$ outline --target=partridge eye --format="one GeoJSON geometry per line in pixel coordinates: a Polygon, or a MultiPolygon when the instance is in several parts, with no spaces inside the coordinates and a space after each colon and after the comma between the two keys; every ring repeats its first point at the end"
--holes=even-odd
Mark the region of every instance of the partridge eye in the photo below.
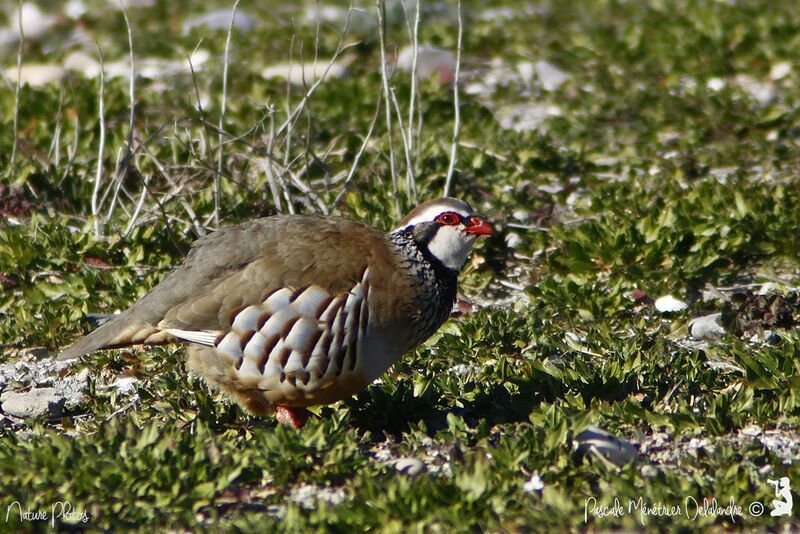
{"type": "Polygon", "coordinates": [[[435,219],[442,224],[447,225],[454,225],[459,224],[460,220],[459,216],[453,213],[443,213],[435,219]]]}

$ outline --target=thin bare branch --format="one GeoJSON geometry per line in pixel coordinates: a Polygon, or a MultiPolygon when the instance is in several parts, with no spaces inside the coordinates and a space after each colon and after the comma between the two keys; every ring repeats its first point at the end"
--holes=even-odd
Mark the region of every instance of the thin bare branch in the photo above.
{"type": "Polygon", "coordinates": [[[114,181],[108,186],[100,202],[101,206],[105,204],[106,199],[113,189],[113,194],[104,220],[104,224],[107,224],[110,220],[117,202],[122,182],[121,175],[119,172],[123,155],[122,148],[117,150],[117,153],[113,176],[115,177],[114,181]]]}
{"type": "Polygon", "coordinates": [[[416,184],[413,169],[413,159],[409,142],[411,136],[410,131],[405,128],[401,111],[397,100],[395,90],[392,88],[390,89],[392,101],[398,118],[398,126],[401,132],[401,138],[403,142],[404,153],[406,161],[407,173],[406,193],[410,204],[416,204],[416,184]]]}
{"type": "MultiPolygon", "coordinates": [[[[171,185],[174,191],[182,189],[169,174],[164,166],[148,148],[145,144],[140,143],[139,146],[144,154],[147,156],[167,182],[171,185]]],[[[190,219],[198,236],[202,237],[206,235],[205,229],[203,228],[190,204],[184,198],[180,198],[180,202],[190,219]]],[[[177,196],[176,194],[170,194],[170,198],[177,196]]]]}
{"type": "Polygon", "coordinates": [[[276,178],[274,157],[275,133],[275,108],[267,103],[267,108],[269,112],[270,127],[267,145],[267,154],[264,163],[264,167],[273,200],[277,213],[282,213],[282,209],[280,192],[276,178]]]}
{"type": "Polygon", "coordinates": [[[329,211],[327,207],[320,197],[306,183],[302,181],[299,175],[287,169],[287,173],[296,187],[307,196],[309,200],[315,203],[323,215],[328,215],[329,211]]]}
{"type": "MultiPolygon", "coordinates": [[[[332,57],[321,74],[314,82],[297,105],[291,110],[290,89],[287,84],[287,98],[286,102],[287,118],[276,130],[271,123],[270,132],[270,138],[268,142],[267,159],[267,167],[270,167],[275,159],[275,141],[283,135],[284,140],[284,157],[283,166],[285,170],[291,167],[289,150],[294,126],[300,115],[305,109],[316,90],[326,79],[330,70],[342,53],[352,47],[357,46],[358,42],[345,45],[344,40],[349,28],[350,20],[350,11],[348,13],[344,28],[341,32],[337,47],[332,57]]],[[[286,181],[281,173],[277,173],[274,168],[268,168],[268,179],[275,180],[280,184],[289,213],[294,213],[294,207],[286,181]]],[[[290,50],[293,50],[295,36],[291,42],[290,50]]],[[[305,76],[305,70],[304,65],[300,65],[305,76]]],[[[291,69],[289,75],[291,78],[291,69]]]]}
{"type": "Polygon", "coordinates": [[[132,154],[132,150],[134,130],[135,110],[135,83],[136,77],[135,58],[131,25],[128,16],[127,11],[124,7],[122,0],[120,0],[128,38],[130,63],[129,80],[129,127],[127,141],[127,148],[126,157],[124,163],[123,173],[127,173],[130,157],[132,154]]]}
{"type": "Polygon", "coordinates": [[[21,71],[23,51],[24,39],[22,12],[23,5],[22,0],[18,0],[18,14],[19,38],[17,58],[17,77],[15,87],[15,98],[13,114],[13,141],[12,150],[10,158],[10,166],[13,170],[15,164],[18,141],[18,122],[20,102],[21,71]]]}
{"type": "Polygon", "coordinates": [[[276,133],[278,137],[284,134],[285,130],[296,121],[298,116],[303,110],[308,101],[320,85],[325,81],[330,70],[341,54],[350,49],[359,45],[360,41],[355,42],[344,45],[344,38],[348,31],[350,20],[350,12],[348,12],[345,26],[340,35],[336,50],[320,76],[315,81],[295,108],[289,113],[287,118],[281,126],[277,128],[276,133]]]}
{"type": "Polygon", "coordinates": [[[449,196],[451,189],[453,176],[457,159],[457,151],[460,129],[460,113],[459,90],[459,83],[461,60],[462,45],[463,25],[462,17],[461,0],[458,0],[457,4],[458,20],[458,29],[457,46],[456,65],[453,83],[454,99],[454,109],[455,115],[452,142],[450,156],[450,160],[444,190],[444,196],[449,196]]]}
{"type": "Polygon", "coordinates": [[[97,167],[91,203],[95,236],[97,238],[101,236],[98,198],[101,187],[103,167],[103,162],[106,132],[105,115],[105,105],[104,101],[105,93],[104,60],[102,52],[98,44],[97,49],[100,63],[99,84],[100,82],[99,95],[98,114],[100,130],[97,163],[97,167]]]}
{"type": "Polygon", "coordinates": [[[219,126],[220,131],[218,143],[218,151],[217,172],[214,177],[214,198],[215,202],[214,219],[215,226],[219,227],[219,223],[221,187],[220,182],[222,173],[223,155],[223,136],[221,132],[224,128],[224,120],[226,111],[227,99],[227,91],[229,60],[231,38],[235,21],[236,13],[240,0],[236,0],[233,6],[226,39],[224,58],[222,99],[221,106],[219,126]]]}
{"type": "Polygon", "coordinates": [[[59,181],[58,186],[60,187],[63,182],[70,173],[74,160],[77,154],[77,150],[79,141],[80,125],[80,116],[76,113],[74,116],[74,127],[73,129],[74,133],[72,145],[67,147],[67,163],[59,181]]]}
{"type": "MultiPolygon", "coordinates": [[[[207,153],[209,128],[209,124],[205,119],[205,112],[203,108],[196,72],[193,63],[192,58],[202,43],[200,39],[192,52],[187,59],[190,69],[197,105],[197,109],[200,114],[203,127],[201,131],[201,136],[202,148],[201,153],[202,157],[206,157],[207,153]]],[[[220,136],[223,132],[220,128],[220,136]]]]}
{"type": "MultiPolygon", "coordinates": [[[[408,151],[412,156],[412,163],[415,143],[414,132],[414,125],[416,101],[419,94],[418,65],[419,35],[419,28],[421,17],[420,0],[415,3],[415,12],[413,29],[409,27],[409,32],[412,45],[412,54],[411,85],[409,98],[407,140],[408,151]]],[[[416,205],[417,199],[416,183],[414,179],[415,172],[413,163],[409,171],[408,178],[413,188],[413,198],[412,203],[416,205]]],[[[406,17],[408,27],[408,16],[405,3],[402,4],[406,17]]],[[[418,130],[417,135],[421,134],[418,130]]]]}
{"type": "Polygon", "coordinates": [[[48,151],[48,165],[53,164],[57,168],[60,162],[61,150],[61,140],[63,116],[63,103],[64,95],[63,84],[59,89],[59,102],[55,122],[56,122],[53,136],[53,140],[48,151]]]}
{"type": "Polygon", "coordinates": [[[396,169],[392,130],[392,106],[387,69],[385,29],[385,0],[376,0],[378,11],[378,20],[381,62],[381,77],[383,89],[385,106],[385,114],[389,147],[390,172],[393,186],[393,193],[395,204],[395,209],[397,218],[401,217],[402,213],[399,196],[398,178],[396,169]]]}
{"type": "MultiPolygon", "coordinates": [[[[291,81],[294,64],[293,58],[295,41],[298,33],[294,27],[294,21],[292,21],[294,29],[290,43],[289,50],[289,69],[286,84],[286,92],[285,105],[287,116],[287,120],[285,134],[284,149],[283,166],[287,168],[290,155],[294,124],[295,120],[290,120],[294,115],[291,109],[291,90],[292,86],[291,81]]],[[[301,77],[305,75],[301,69],[301,77]]],[[[303,69],[302,63],[300,68],[303,69]]]]}
{"type": "Polygon", "coordinates": [[[149,174],[144,177],[142,190],[134,212],[130,219],[128,224],[122,236],[124,239],[129,234],[134,227],[137,219],[142,209],[146,195],[148,191],[148,187],[151,177],[149,174]]]}
{"type": "MultiPolygon", "coordinates": [[[[129,80],[129,115],[128,134],[126,142],[126,151],[122,161],[122,165],[115,176],[115,181],[121,182],[127,174],[130,166],[130,161],[133,155],[133,144],[135,113],[135,79],[136,75],[135,64],[135,58],[131,25],[123,1],[124,0],[120,0],[120,5],[126,27],[128,39],[130,63],[129,80]]],[[[147,183],[144,183],[141,199],[143,203],[147,183]]],[[[122,236],[126,235],[130,231],[128,228],[122,236]]],[[[111,216],[111,212],[109,210],[108,215],[109,221],[111,216]]]]}
{"type": "Polygon", "coordinates": [[[334,208],[338,207],[340,203],[347,191],[354,176],[359,163],[364,152],[371,138],[378,119],[379,119],[382,100],[381,93],[378,93],[378,97],[374,114],[370,125],[366,135],[355,157],[342,187],[340,191],[337,195],[331,207],[334,208]]]}

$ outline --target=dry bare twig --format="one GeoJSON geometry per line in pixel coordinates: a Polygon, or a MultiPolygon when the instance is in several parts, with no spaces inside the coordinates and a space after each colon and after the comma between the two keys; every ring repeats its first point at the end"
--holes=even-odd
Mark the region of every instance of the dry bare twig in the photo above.
{"type": "Polygon", "coordinates": [[[275,133],[275,108],[267,103],[267,109],[269,113],[270,126],[267,147],[267,154],[264,160],[264,168],[270,190],[277,213],[282,213],[281,197],[274,170],[274,155],[275,133]]]}
{"type": "Polygon", "coordinates": [[[100,69],[99,76],[99,81],[100,85],[99,92],[98,115],[100,129],[97,162],[97,167],[93,191],[91,199],[91,207],[93,219],[93,226],[95,234],[95,238],[99,238],[101,233],[100,227],[100,223],[98,198],[101,186],[106,133],[105,114],[105,85],[104,60],[102,52],[98,44],[97,47],[100,69]]]}
{"type": "Polygon", "coordinates": [[[342,187],[340,191],[337,195],[331,207],[334,208],[338,206],[346,193],[358,167],[358,165],[365,150],[371,138],[378,119],[379,118],[382,101],[381,93],[379,93],[375,111],[370,125],[366,135],[358,151],[355,156],[352,164],[342,187]]]}
{"type": "Polygon", "coordinates": [[[17,77],[15,87],[15,99],[13,113],[13,141],[12,150],[10,158],[10,168],[14,169],[18,142],[18,122],[20,102],[21,71],[24,41],[24,35],[22,13],[23,4],[22,0],[18,0],[18,12],[19,40],[17,58],[17,77]]]}
{"type": "MultiPolygon", "coordinates": [[[[420,1],[415,2],[415,12],[413,30],[409,23],[409,19],[405,2],[401,4],[403,8],[412,46],[411,89],[410,89],[408,113],[407,148],[408,155],[407,159],[412,162],[409,167],[407,174],[407,179],[409,187],[413,192],[413,198],[410,198],[412,204],[417,204],[417,191],[415,177],[414,160],[413,156],[415,144],[414,133],[414,113],[419,92],[418,67],[419,35],[419,28],[421,17],[420,1]]],[[[421,129],[417,131],[417,140],[419,140],[421,133],[421,129]]],[[[421,115],[419,123],[421,127],[421,115]]]]}
{"type": "Polygon", "coordinates": [[[133,229],[140,213],[143,207],[151,176],[149,174],[144,177],[143,182],[144,187],[142,189],[140,196],[133,214],[130,218],[122,237],[126,237],[133,229]]]}
{"type": "MultiPolygon", "coordinates": [[[[122,180],[118,180],[114,179],[107,187],[100,201],[100,206],[104,205],[113,188],[114,193],[106,214],[105,220],[106,224],[110,219],[117,202],[122,180]]],[[[118,148],[116,156],[114,170],[112,176],[118,176],[121,165],[123,154],[122,148],[118,148]]]]}
{"type": "MultiPolygon", "coordinates": [[[[287,119],[287,127],[285,131],[284,141],[283,170],[276,174],[278,182],[287,205],[287,209],[290,214],[295,214],[294,202],[289,191],[284,175],[285,169],[289,168],[289,162],[295,121],[287,119]]],[[[292,90],[291,77],[292,77],[294,46],[297,35],[297,31],[292,20],[293,32],[289,49],[289,68],[286,86],[286,95],[285,104],[287,117],[294,117],[293,113],[291,109],[291,98],[292,90]]],[[[301,69],[304,68],[301,58],[301,69]]],[[[301,70],[301,77],[305,74],[301,70]]],[[[298,106],[298,117],[300,108],[298,106]]]]}
{"type": "Polygon", "coordinates": [[[74,133],[72,145],[67,147],[67,163],[61,176],[58,183],[58,187],[60,187],[70,172],[76,156],[79,141],[80,125],[80,117],[78,113],[74,113],[74,124],[73,131],[74,133]]]}
{"type": "Polygon", "coordinates": [[[132,144],[135,115],[135,58],[133,48],[133,40],[130,22],[123,2],[120,0],[120,5],[126,26],[128,38],[130,61],[129,100],[129,128],[125,153],[120,166],[118,154],[114,175],[114,179],[100,199],[99,197],[102,185],[103,169],[103,162],[106,139],[105,106],[105,77],[104,58],[101,48],[97,45],[100,70],[99,74],[100,84],[98,110],[100,130],[98,145],[97,167],[91,201],[91,207],[95,237],[100,239],[104,227],[111,219],[114,209],[117,204],[122,181],[127,174],[132,154],[132,144]],[[109,192],[113,188],[114,192],[105,216],[101,218],[100,214],[109,192]]]}
{"type": "Polygon", "coordinates": [[[63,103],[64,95],[63,84],[59,89],[59,101],[55,121],[56,123],[54,129],[53,139],[49,148],[47,157],[48,165],[53,164],[57,168],[60,162],[61,148],[61,139],[63,115],[63,103]]]}
{"type": "MultiPolygon", "coordinates": [[[[277,183],[281,190],[289,212],[294,213],[293,202],[283,173],[291,167],[289,149],[294,125],[318,88],[326,79],[332,67],[342,54],[351,48],[357,46],[359,42],[345,44],[344,40],[349,30],[350,20],[350,10],[348,13],[344,27],[341,31],[335,52],[320,75],[315,79],[313,84],[306,91],[299,103],[292,110],[290,98],[290,88],[287,82],[287,118],[279,127],[275,128],[274,117],[274,112],[270,114],[270,131],[267,143],[267,156],[265,160],[265,169],[270,188],[274,190],[277,183]],[[275,163],[275,148],[279,138],[283,138],[284,159],[282,172],[276,172],[275,163]]],[[[293,50],[295,36],[293,35],[290,50],[293,50]]],[[[280,200],[275,200],[280,213],[280,200]]],[[[300,63],[304,73],[306,68],[300,63]]],[[[289,77],[291,77],[291,65],[290,67],[289,77]]],[[[314,72],[316,76],[316,66],[314,72]]]]}
{"type": "Polygon", "coordinates": [[[456,60],[456,65],[453,83],[454,99],[454,113],[455,111],[453,134],[450,156],[450,160],[444,190],[444,196],[449,196],[451,189],[453,176],[457,159],[457,152],[460,129],[460,113],[459,90],[459,83],[462,47],[463,25],[461,4],[461,0],[457,1],[458,24],[457,51],[456,60]]]}
{"type": "Polygon", "coordinates": [[[308,101],[320,85],[325,81],[330,70],[340,56],[349,49],[359,45],[361,41],[358,41],[344,45],[344,37],[348,31],[350,15],[348,11],[348,17],[346,20],[344,29],[340,32],[340,39],[332,58],[328,63],[323,71],[295,108],[289,113],[287,118],[276,131],[276,136],[280,137],[290,125],[294,123],[299,115],[303,110],[308,101]]]}
{"type": "MultiPolygon", "coordinates": [[[[147,147],[144,143],[140,143],[139,146],[144,154],[146,155],[164,178],[173,189],[161,203],[164,204],[170,199],[180,196],[176,193],[180,191],[184,188],[177,183],[167,171],[165,167],[147,147]]],[[[193,209],[186,199],[181,197],[180,202],[187,214],[198,236],[202,237],[206,235],[205,230],[199,221],[193,209]]]]}
{"type": "Polygon", "coordinates": [[[223,82],[221,108],[219,126],[218,153],[217,172],[214,178],[214,199],[215,203],[214,216],[215,227],[219,226],[220,201],[221,189],[220,181],[222,172],[223,152],[223,140],[224,120],[226,111],[227,99],[227,89],[229,62],[230,47],[231,39],[236,13],[240,0],[236,0],[233,6],[226,39],[223,70],[223,82]]]}
{"type": "Polygon", "coordinates": [[[395,92],[392,87],[390,90],[392,100],[398,119],[398,128],[400,129],[407,169],[407,175],[406,192],[409,203],[413,205],[416,203],[416,184],[413,169],[413,159],[409,143],[411,136],[411,131],[406,129],[403,123],[403,118],[395,92]]]}
{"type": "Polygon", "coordinates": [[[189,66],[197,104],[197,109],[200,114],[201,120],[203,127],[201,131],[201,153],[200,158],[205,158],[207,155],[207,149],[209,145],[208,139],[209,135],[209,124],[205,117],[205,111],[203,107],[197,77],[192,58],[199,48],[202,43],[201,39],[195,47],[187,59],[189,66]]]}
{"type": "Polygon", "coordinates": [[[397,218],[401,217],[402,213],[399,196],[399,189],[394,150],[392,130],[392,102],[389,87],[388,73],[387,72],[385,14],[385,0],[376,0],[378,12],[378,19],[381,65],[381,78],[384,96],[385,110],[385,116],[389,149],[390,172],[393,188],[393,194],[395,202],[395,210],[397,218]]]}

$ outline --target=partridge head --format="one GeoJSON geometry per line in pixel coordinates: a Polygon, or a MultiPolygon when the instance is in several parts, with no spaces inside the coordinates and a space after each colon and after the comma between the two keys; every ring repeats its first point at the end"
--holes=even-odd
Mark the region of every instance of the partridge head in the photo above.
{"type": "Polygon", "coordinates": [[[58,359],[72,359],[98,350],[136,345],[188,343],[187,360],[190,367],[214,386],[227,393],[245,409],[256,414],[276,413],[280,421],[302,427],[308,415],[305,406],[334,403],[361,390],[390,368],[397,359],[433,334],[449,316],[456,296],[457,277],[477,237],[492,234],[492,228],[463,201],[443,197],[417,206],[388,235],[368,225],[342,218],[293,215],[268,217],[225,228],[197,241],[185,261],[132,306],[61,352],[58,359]]]}

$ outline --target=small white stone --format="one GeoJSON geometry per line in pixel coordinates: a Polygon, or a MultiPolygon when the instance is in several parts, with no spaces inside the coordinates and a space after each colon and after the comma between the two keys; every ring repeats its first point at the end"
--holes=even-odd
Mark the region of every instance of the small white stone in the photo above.
{"type": "Polygon", "coordinates": [[[771,68],[769,76],[771,79],[776,81],[784,78],[788,76],[792,71],[792,67],[790,63],[786,62],[781,62],[774,64],[771,68]]]}
{"type": "Polygon", "coordinates": [[[623,162],[623,158],[615,156],[599,156],[593,160],[593,163],[598,166],[606,167],[615,166],[623,162]]]}
{"type": "Polygon", "coordinates": [[[522,61],[517,64],[516,68],[522,80],[526,85],[530,85],[533,79],[533,76],[535,72],[535,67],[533,63],[528,61],[522,61]]]}
{"type": "Polygon", "coordinates": [[[117,9],[128,8],[150,7],[155,4],[156,0],[125,0],[124,4],[120,3],[119,0],[106,0],[109,6],[117,9]]]}
{"type": "Polygon", "coordinates": [[[514,11],[508,7],[500,7],[498,8],[488,8],[481,12],[478,16],[480,20],[487,22],[503,22],[513,20],[515,16],[514,11]]]}
{"type": "Polygon", "coordinates": [[[306,509],[311,509],[314,507],[316,498],[317,490],[316,486],[309,484],[305,484],[292,490],[290,500],[295,503],[306,509]]]}
{"type": "Polygon", "coordinates": [[[68,54],[63,61],[63,67],[68,70],[78,72],[89,78],[93,78],[99,75],[100,69],[99,61],[95,58],[81,51],[75,51],[68,54]]]}
{"type": "Polygon", "coordinates": [[[56,419],[61,417],[65,398],[56,388],[49,387],[47,388],[36,388],[24,392],[8,391],[0,395],[0,403],[2,403],[2,409],[5,414],[20,418],[35,418],[44,417],[48,419],[56,419]]]}
{"type": "MultiPolygon", "coordinates": [[[[420,79],[427,79],[436,74],[440,75],[440,79],[450,79],[455,71],[456,65],[456,56],[452,51],[435,47],[430,45],[423,45],[417,47],[417,74],[420,79]]],[[[410,72],[413,66],[413,47],[407,46],[400,51],[397,57],[397,66],[401,71],[410,72]]]]}
{"type": "Polygon", "coordinates": [[[523,241],[519,234],[512,232],[510,232],[505,239],[506,244],[509,248],[514,249],[518,247],[523,241]]]}
{"type": "Polygon", "coordinates": [[[655,466],[651,465],[643,465],[640,470],[640,473],[644,476],[650,478],[657,476],[659,472],[655,466]]]}
{"type": "Polygon", "coordinates": [[[570,331],[566,331],[563,336],[566,338],[567,342],[571,342],[578,345],[583,343],[587,340],[583,337],[570,331]]]}
{"type": "Polygon", "coordinates": [[[561,192],[564,190],[564,186],[562,184],[554,183],[552,184],[545,184],[537,187],[538,190],[544,193],[551,194],[556,194],[561,192]]]}
{"type": "MultiPolygon", "coordinates": [[[[29,64],[27,65],[22,65],[19,71],[19,80],[21,85],[29,85],[35,87],[40,87],[52,82],[58,82],[62,80],[65,74],[65,69],[59,65],[41,64],[29,64]]],[[[5,77],[9,79],[12,83],[16,83],[18,76],[18,72],[17,67],[10,67],[5,70],[5,77]]]]}
{"type": "Polygon", "coordinates": [[[759,425],[751,424],[741,430],[741,433],[747,436],[755,437],[762,433],[762,429],[759,425]]]}
{"type": "Polygon", "coordinates": [[[312,61],[301,64],[297,63],[276,64],[266,68],[261,72],[261,76],[266,79],[282,79],[287,81],[293,85],[300,86],[312,84],[324,76],[327,79],[336,79],[344,77],[348,71],[347,63],[342,61],[338,61],[331,64],[329,59],[318,59],[316,64],[312,61]]]}
{"type": "Polygon", "coordinates": [[[540,476],[538,472],[534,472],[529,479],[523,486],[523,491],[527,493],[540,492],[544,487],[544,483],[540,476]]]}
{"type": "Polygon", "coordinates": [[[762,284],[756,294],[760,296],[764,296],[768,295],[777,291],[779,287],[777,283],[771,282],[767,282],[762,284]]]}
{"type": "Polygon", "coordinates": [[[547,91],[552,91],[557,89],[565,82],[569,79],[569,75],[565,72],[554,65],[544,60],[540,60],[535,63],[535,71],[543,89],[547,91]]]}
{"type": "Polygon", "coordinates": [[[591,453],[602,456],[615,465],[621,466],[635,460],[639,454],[637,449],[628,441],[613,435],[597,427],[590,427],[581,432],[574,438],[579,452],[586,454],[591,453]]]}
{"type": "Polygon", "coordinates": [[[529,131],[534,131],[540,128],[545,121],[550,118],[563,115],[560,107],[553,105],[532,102],[530,103],[504,107],[497,110],[496,115],[500,126],[505,129],[510,129],[518,132],[529,131]]]}
{"type": "MultiPolygon", "coordinates": [[[[57,17],[53,15],[44,13],[34,2],[24,2],[21,7],[22,28],[25,38],[37,38],[47,33],[52,26],[57,22],[57,17]]],[[[19,27],[19,17],[20,11],[16,10],[9,19],[10,23],[9,28],[18,35],[19,27]]]]}
{"type": "Polygon", "coordinates": [[[426,466],[421,460],[409,457],[403,457],[392,461],[390,464],[393,468],[399,472],[404,473],[410,476],[414,476],[426,471],[426,466]]]}
{"type": "Polygon", "coordinates": [[[762,81],[745,74],[740,74],[735,77],[736,84],[742,89],[749,94],[749,96],[763,105],[771,101],[775,95],[775,89],[774,84],[770,81],[762,81]]]}
{"type": "Polygon", "coordinates": [[[775,343],[780,340],[780,336],[771,330],[765,330],[761,333],[754,333],[748,341],[753,344],[770,343],[775,343]]]}
{"type": "Polygon", "coordinates": [[[291,490],[290,500],[295,503],[308,510],[317,508],[319,502],[323,502],[334,507],[344,501],[346,495],[343,489],[339,488],[331,488],[309,484],[304,484],[291,490]]]}
{"type": "Polygon", "coordinates": [[[723,167],[710,170],[709,175],[715,178],[719,183],[724,185],[728,182],[728,178],[736,173],[738,169],[735,167],[723,167]]]}
{"type": "Polygon", "coordinates": [[[528,211],[524,210],[516,210],[512,213],[512,217],[517,220],[522,222],[526,222],[530,218],[530,214],[528,211]]]}
{"type": "Polygon", "coordinates": [[[671,295],[665,295],[655,300],[655,308],[660,312],[665,313],[681,311],[688,307],[687,303],[678,299],[671,295]]]}
{"type": "Polygon", "coordinates": [[[706,88],[712,91],[717,92],[723,89],[727,83],[721,78],[714,78],[710,78],[706,83],[706,88]]]}
{"type": "Polygon", "coordinates": [[[457,374],[461,376],[465,376],[472,372],[478,370],[475,366],[464,364],[459,364],[450,368],[450,370],[457,374]]]}
{"type": "Polygon", "coordinates": [[[700,340],[714,340],[718,339],[725,334],[725,330],[720,323],[721,313],[715,313],[709,315],[698,317],[690,321],[688,325],[689,334],[694,338],[700,340]]]}
{"type": "Polygon", "coordinates": [[[109,389],[113,388],[117,390],[120,394],[125,395],[131,394],[134,390],[139,381],[135,378],[131,377],[122,377],[124,378],[119,378],[109,385],[109,389]]]}
{"type": "Polygon", "coordinates": [[[566,201],[566,205],[572,207],[576,206],[580,203],[584,203],[585,206],[591,206],[591,198],[585,194],[585,190],[578,190],[570,193],[567,197],[566,201]]]}
{"type": "MultiPolygon", "coordinates": [[[[213,31],[223,30],[227,31],[231,23],[232,9],[219,9],[198,15],[187,20],[183,24],[183,34],[187,35],[192,29],[200,27],[213,31]]],[[[256,26],[256,20],[248,13],[241,10],[237,10],[233,22],[233,27],[238,30],[246,32],[253,30],[256,26]]]]}
{"type": "Polygon", "coordinates": [[[64,13],[70,18],[74,20],[79,18],[87,12],[88,8],[82,0],[70,0],[64,4],[64,13]]]}

